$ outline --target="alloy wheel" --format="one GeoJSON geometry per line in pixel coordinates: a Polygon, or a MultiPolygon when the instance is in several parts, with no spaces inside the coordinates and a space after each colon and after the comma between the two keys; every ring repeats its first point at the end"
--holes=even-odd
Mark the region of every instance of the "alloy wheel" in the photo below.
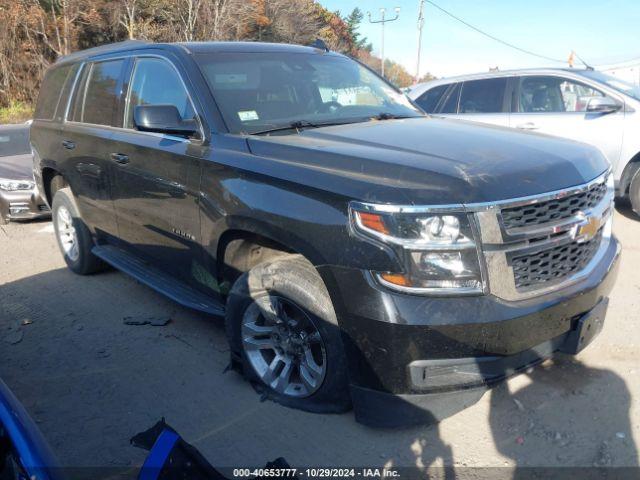
{"type": "Polygon", "coordinates": [[[320,333],[307,313],[292,301],[282,297],[273,295],[265,295],[256,299],[246,310],[243,319],[241,329],[243,345],[247,357],[254,370],[264,383],[280,394],[293,397],[308,397],[319,389],[325,377],[327,368],[327,357],[325,347],[320,333]]]}
{"type": "Polygon", "coordinates": [[[78,260],[79,256],[79,249],[76,229],[73,223],[73,218],[68,208],[64,206],[60,206],[58,209],[56,219],[56,229],[59,242],[64,253],[70,260],[74,262],[78,260]]]}

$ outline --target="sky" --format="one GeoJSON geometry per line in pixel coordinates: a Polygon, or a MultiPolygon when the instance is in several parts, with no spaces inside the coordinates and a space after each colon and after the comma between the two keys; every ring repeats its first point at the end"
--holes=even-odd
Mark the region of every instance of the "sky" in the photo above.
{"type": "MultiPolygon", "coordinates": [[[[566,61],[573,49],[590,65],[599,66],[640,58],[640,0],[433,0],[436,4],[473,25],[500,39],[548,57],[566,61]]],[[[501,69],[553,66],[568,66],[527,55],[485,37],[453,19],[425,2],[420,75],[428,72],[439,77],[484,71],[497,67],[501,69]]],[[[385,57],[400,63],[411,73],[415,75],[418,37],[417,22],[419,0],[318,0],[322,5],[332,11],[338,10],[345,16],[357,6],[366,14],[359,31],[373,44],[374,54],[380,55],[381,35],[381,24],[370,24],[366,15],[369,10],[374,21],[380,19],[380,8],[386,8],[386,18],[395,16],[394,7],[400,6],[399,19],[385,25],[385,57]]]]}

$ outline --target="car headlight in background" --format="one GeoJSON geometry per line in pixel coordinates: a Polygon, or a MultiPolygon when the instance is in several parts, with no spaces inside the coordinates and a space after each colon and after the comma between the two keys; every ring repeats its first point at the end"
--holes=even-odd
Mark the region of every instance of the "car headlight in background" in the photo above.
{"type": "Polygon", "coordinates": [[[0,189],[7,191],[16,191],[31,190],[35,188],[35,183],[31,181],[25,180],[18,180],[4,179],[0,178],[0,189]]]}
{"type": "Polygon", "coordinates": [[[378,281],[389,288],[410,293],[442,295],[451,294],[480,294],[486,291],[482,272],[480,256],[475,237],[472,216],[461,209],[453,211],[423,208],[365,204],[353,202],[350,206],[350,216],[353,227],[361,234],[385,243],[394,249],[403,263],[404,268],[402,272],[372,272],[378,281]]]}

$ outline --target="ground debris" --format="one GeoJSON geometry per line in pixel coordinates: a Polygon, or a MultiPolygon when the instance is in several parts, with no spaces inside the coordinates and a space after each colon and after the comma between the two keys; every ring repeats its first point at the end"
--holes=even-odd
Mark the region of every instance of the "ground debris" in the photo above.
{"type": "Polygon", "coordinates": [[[123,318],[123,323],[126,325],[140,326],[144,325],[161,326],[165,326],[171,322],[171,317],[167,316],[150,316],[146,317],[142,316],[127,316],[123,318]]]}
{"type": "Polygon", "coordinates": [[[515,398],[513,398],[513,401],[517,407],[519,411],[524,412],[525,410],[525,408],[521,401],[515,398]]]}
{"type": "Polygon", "coordinates": [[[599,467],[603,467],[611,465],[613,460],[612,457],[609,445],[607,441],[603,441],[598,451],[597,457],[592,466],[599,467]]]}

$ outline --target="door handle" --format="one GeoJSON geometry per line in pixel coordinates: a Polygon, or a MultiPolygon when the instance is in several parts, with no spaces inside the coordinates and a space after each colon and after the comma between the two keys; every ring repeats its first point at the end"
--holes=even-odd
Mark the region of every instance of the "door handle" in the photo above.
{"type": "Polygon", "coordinates": [[[536,124],[532,122],[528,122],[526,123],[520,124],[516,126],[517,129],[528,130],[534,130],[539,129],[539,126],[536,124]]]}
{"type": "Polygon", "coordinates": [[[119,153],[111,153],[111,159],[113,160],[117,163],[123,165],[125,165],[129,163],[129,158],[127,155],[119,153]]]}
{"type": "Polygon", "coordinates": [[[70,150],[74,149],[76,146],[74,142],[69,140],[63,140],[62,143],[63,147],[70,150]]]}

